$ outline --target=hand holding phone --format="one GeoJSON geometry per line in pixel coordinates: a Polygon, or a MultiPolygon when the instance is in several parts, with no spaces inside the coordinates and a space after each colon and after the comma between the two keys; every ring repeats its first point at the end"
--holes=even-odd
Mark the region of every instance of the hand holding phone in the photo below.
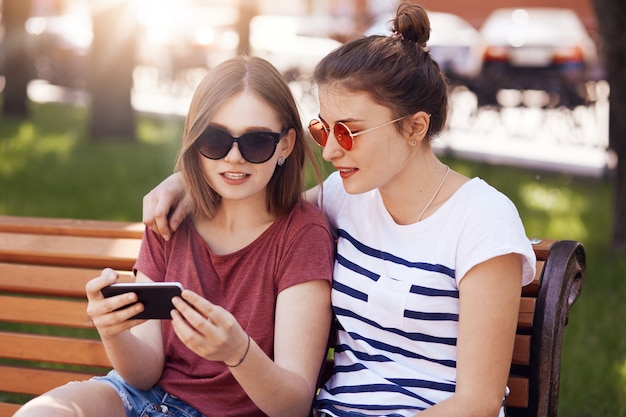
{"type": "MultiPolygon", "coordinates": [[[[171,300],[176,296],[181,296],[183,288],[182,284],[175,282],[159,282],[147,283],[115,283],[101,289],[101,291],[104,297],[109,297],[125,293],[132,292],[136,293],[138,298],[137,302],[144,304],[144,310],[130,319],[171,319],[170,312],[174,307],[171,300]]],[[[121,308],[126,308],[130,305],[128,305],[121,308]]]]}

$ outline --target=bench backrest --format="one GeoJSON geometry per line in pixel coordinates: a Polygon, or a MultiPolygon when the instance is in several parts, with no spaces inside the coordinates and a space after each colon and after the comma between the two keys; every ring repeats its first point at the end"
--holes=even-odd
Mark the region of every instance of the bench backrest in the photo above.
{"type": "MultiPolygon", "coordinates": [[[[144,228],[141,223],[0,216],[0,417],[12,415],[24,400],[67,382],[106,373],[110,364],[86,311],[84,284],[106,267],[113,267],[121,272],[123,281],[133,281],[131,270],[138,252],[144,228]]],[[[507,400],[507,416],[555,416],[557,407],[562,339],[569,309],[580,293],[585,271],[585,254],[581,243],[569,241],[544,241],[534,245],[538,261],[537,275],[533,283],[523,288],[515,346],[509,382],[511,393],[507,400]]]]}
{"type": "Polygon", "coordinates": [[[13,401],[22,402],[61,384],[105,373],[111,366],[86,311],[85,282],[98,275],[104,267],[112,267],[122,272],[122,281],[133,281],[131,270],[139,250],[144,227],[141,223],[0,216],[0,416],[11,416],[20,406],[13,401]]]}

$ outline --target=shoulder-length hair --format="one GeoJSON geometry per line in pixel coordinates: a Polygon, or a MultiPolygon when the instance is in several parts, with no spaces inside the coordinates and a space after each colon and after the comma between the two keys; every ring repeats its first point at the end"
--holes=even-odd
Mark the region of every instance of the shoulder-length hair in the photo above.
{"type": "Polygon", "coordinates": [[[218,110],[227,100],[243,92],[252,92],[276,112],[281,123],[281,130],[295,129],[296,136],[293,150],[283,165],[277,167],[266,188],[266,201],[268,212],[277,217],[289,212],[301,198],[304,187],[304,166],[306,157],[313,161],[311,150],[307,144],[297,106],[287,82],[272,64],[260,58],[239,56],[228,60],[211,69],[196,89],[185,124],[182,147],[177,159],[176,170],[181,172],[184,184],[191,199],[193,214],[200,214],[210,217],[214,216],[222,198],[206,181],[201,163],[202,157],[196,148],[195,143],[201,134],[207,127],[218,110]]]}

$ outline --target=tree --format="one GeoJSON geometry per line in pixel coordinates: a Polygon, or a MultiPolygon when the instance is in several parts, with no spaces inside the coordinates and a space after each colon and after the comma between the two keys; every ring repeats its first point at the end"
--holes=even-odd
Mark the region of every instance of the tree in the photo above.
{"type": "Polygon", "coordinates": [[[31,61],[27,49],[27,36],[25,28],[25,23],[30,13],[30,1],[20,0],[0,0],[2,7],[0,14],[3,18],[5,32],[3,44],[4,56],[3,55],[5,83],[3,96],[4,100],[2,111],[3,115],[25,118],[29,115],[27,91],[27,85],[31,78],[31,61]]]}
{"type": "Polygon", "coordinates": [[[237,51],[238,55],[248,55],[250,52],[250,44],[249,40],[250,34],[250,23],[253,17],[258,14],[258,9],[257,0],[241,0],[239,4],[239,18],[236,27],[237,32],[239,36],[239,43],[237,51]]]}
{"type": "Polygon", "coordinates": [[[136,18],[130,2],[117,2],[104,6],[99,2],[95,2],[93,13],[93,27],[94,35],[91,52],[88,87],[91,95],[90,120],[90,131],[92,139],[116,138],[133,140],[135,136],[135,116],[131,101],[132,77],[135,64],[135,46],[136,18]]]}
{"type": "Polygon", "coordinates": [[[617,157],[617,167],[615,172],[613,233],[611,247],[617,252],[626,253],[626,116],[626,72],[623,68],[626,68],[626,34],[626,2],[622,0],[592,0],[595,11],[602,40],[602,49],[604,53],[607,77],[611,90],[609,100],[609,147],[617,157]]]}

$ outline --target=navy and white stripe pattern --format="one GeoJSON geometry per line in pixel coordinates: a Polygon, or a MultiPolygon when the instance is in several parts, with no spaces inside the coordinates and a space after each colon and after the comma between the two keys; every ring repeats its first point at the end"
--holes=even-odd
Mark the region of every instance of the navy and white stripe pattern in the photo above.
{"type": "Polygon", "coordinates": [[[343,407],[359,408],[367,415],[385,415],[393,410],[412,410],[407,414],[392,413],[387,415],[411,415],[443,399],[454,392],[456,339],[458,316],[458,294],[454,277],[454,270],[444,265],[425,263],[401,258],[376,248],[363,244],[341,228],[338,241],[338,258],[334,270],[333,297],[334,312],[343,330],[339,332],[335,355],[335,374],[324,390],[330,394],[327,399],[323,393],[319,398],[318,405],[339,416],[343,407]],[[368,303],[371,291],[376,291],[379,280],[394,279],[394,272],[385,277],[385,271],[399,270],[398,274],[415,276],[410,285],[388,295],[389,299],[380,301],[390,314],[381,320],[381,314],[370,314],[370,310],[378,308],[368,303]],[[439,286],[421,285],[419,276],[434,275],[439,286]],[[358,265],[349,259],[355,256],[360,260],[365,256],[371,258],[367,265],[358,265]],[[429,333],[432,323],[437,323],[439,333],[429,333]],[[376,399],[376,403],[361,403],[367,398],[376,399]],[[384,306],[386,300],[393,305],[384,306]],[[382,265],[375,268],[369,266],[382,265]]]}
{"type": "MultiPolygon", "coordinates": [[[[494,256],[491,252],[511,253],[511,248],[492,248],[488,242],[499,234],[506,237],[508,233],[499,224],[483,238],[474,236],[478,243],[464,244],[469,222],[481,221],[466,199],[457,197],[469,194],[458,192],[433,215],[421,222],[405,226],[397,225],[386,210],[377,191],[351,196],[344,192],[339,176],[331,175],[324,185],[323,208],[338,234],[332,293],[333,309],[340,325],[335,352],[335,366],[333,376],[325,384],[315,403],[316,411],[339,417],[374,416],[411,416],[451,396],[455,389],[459,301],[458,284],[464,273],[477,263],[494,256]],[[459,205],[465,215],[451,215],[458,213],[459,205]]],[[[521,227],[521,242],[529,247],[528,261],[534,266],[534,255],[521,227]]],[[[467,184],[478,183],[479,197],[485,194],[485,182],[473,180],[467,184]]],[[[521,226],[507,219],[513,229],[521,226]]],[[[486,192],[491,198],[493,193],[489,187],[486,192]]],[[[475,197],[475,189],[468,193],[475,197]]]]}

